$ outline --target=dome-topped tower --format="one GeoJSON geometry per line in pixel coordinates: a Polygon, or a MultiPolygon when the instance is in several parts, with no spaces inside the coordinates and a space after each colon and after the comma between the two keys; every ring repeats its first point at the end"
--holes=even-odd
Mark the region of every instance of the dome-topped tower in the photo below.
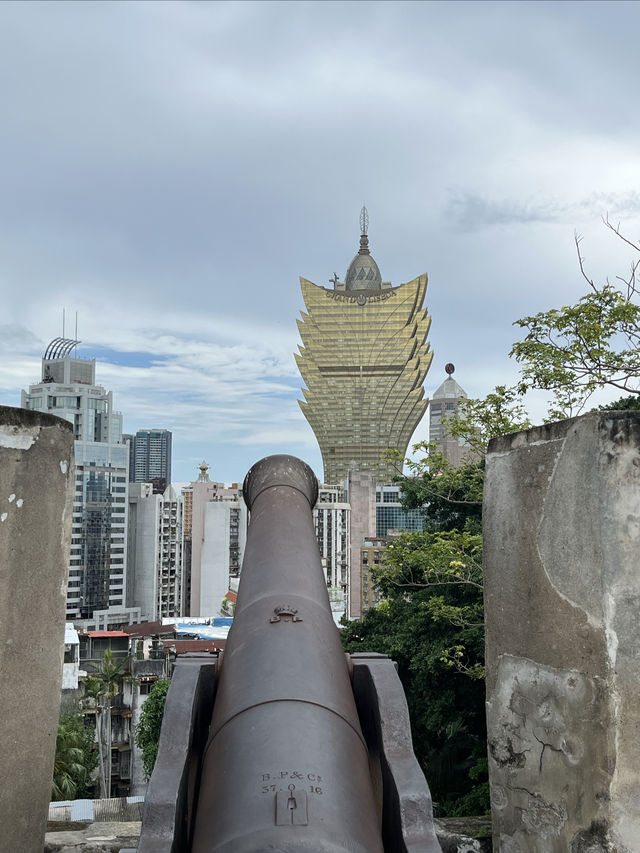
{"type": "Polygon", "coordinates": [[[357,290],[380,290],[382,286],[382,277],[378,266],[370,253],[368,242],[368,214],[366,209],[363,205],[360,216],[361,234],[358,254],[354,257],[349,266],[345,278],[345,287],[346,291],[357,290]]]}
{"type": "Polygon", "coordinates": [[[341,483],[354,465],[360,471],[370,472],[379,483],[391,483],[397,472],[386,456],[387,448],[395,449],[404,457],[410,439],[427,406],[424,396],[423,382],[432,359],[427,336],[431,320],[423,307],[427,284],[427,274],[399,286],[382,281],[378,266],[370,256],[367,237],[368,217],[365,207],[361,213],[361,233],[360,250],[350,265],[344,283],[336,275],[330,281],[334,288],[320,287],[301,277],[301,285],[306,309],[298,322],[302,343],[296,358],[305,385],[301,407],[318,440],[323,457],[324,483],[341,483]]]}

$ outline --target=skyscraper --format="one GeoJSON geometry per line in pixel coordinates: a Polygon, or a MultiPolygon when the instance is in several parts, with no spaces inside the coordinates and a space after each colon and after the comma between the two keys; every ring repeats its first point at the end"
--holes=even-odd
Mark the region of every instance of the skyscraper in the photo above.
{"type": "Polygon", "coordinates": [[[422,385],[432,359],[427,337],[431,320],[423,306],[427,284],[427,274],[395,287],[383,280],[377,264],[370,253],[368,242],[368,214],[362,208],[360,247],[348,268],[344,283],[333,278],[333,289],[318,286],[304,278],[300,279],[306,309],[298,323],[302,344],[296,358],[305,386],[300,405],[317,438],[322,453],[325,483],[343,482],[350,469],[366,470],[379,482],[390,482],[396,472],[383,458],[387,448],[398,450],[404,456],[410,439],[427,406],[422,385]]]}
{"type": "Polygon", "coordinates": [[[467,399],[467,394],[453,377],[454,369],[454,364],[448,363],[445,367],[447,377],[433,394],[429,409],[429,440],[436,444],[436,449],[457,468],[465,461],[477,461],[477,455],[472,452],[465,438],[450,435],[446,428],[446,419],[451,417],[456,413],[461,400],[467,399]]]}
{"type": "Polygon", "coordinates": [[[122,439],[129,440],[130,448],[129,481],[138,483],[151,482],[155,485],[154,492],[162,495],[171,481],[171,467],[172,433],[165,429],[144,429],[139,431],[134,435],[124,435],[122,439]]]}
{"type": "Polygon", "coordinates": [[[163,494],[154,493],[151,483],[130,483],[129,489],[128,568],[129,589],[128,600],[140,608],[143,620],[156,621],[168,617],[180,617],[184,612],[185,567],[183,557],[184,496],[170,485],[163,494]]]}
{"type": "Polygon", "coordinates": [[[71,551],[67,601],[67,620],[85,620],[97,627],[133,621],[140,612],[126,608],[127,571],[128,457],[126,444],[122,444],[122,414],[113,411],[113,395],[95,382],[95,361],[71,356],[79,342],[57,337],[46,349],[42,363],[42,381],[22,393],[22,407],[52,413],[73,423],[75,444],[76,491],[73,509],[71,551]]]}

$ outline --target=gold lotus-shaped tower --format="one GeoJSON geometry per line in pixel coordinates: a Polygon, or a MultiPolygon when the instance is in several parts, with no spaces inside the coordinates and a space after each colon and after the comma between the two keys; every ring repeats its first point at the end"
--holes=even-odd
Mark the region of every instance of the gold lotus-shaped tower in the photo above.
{"type": "Polygon", "coordinates": [[[315,434],[322,453],[325,483],[339,483],[352,468],[369,472],[379,484],[391,482],[398,469],[384,459],[387,449],[398,450],[404,458],[411,436],[429,404],[424,395],[423,383],[433,357],[427,339],[431,320],[423,306],[428,281],[426,273],[405,284],[394,287],[383,281],[377,264],[370,254],[368,244],[368,215],[362,208],[360,248],[349,267],[343,283],[333,278],[333,289],[318,286],[301,277],[300,281],[306,309],[298,323],[302,342],[296,360],[305,385],[300,406],[315,434]]]}

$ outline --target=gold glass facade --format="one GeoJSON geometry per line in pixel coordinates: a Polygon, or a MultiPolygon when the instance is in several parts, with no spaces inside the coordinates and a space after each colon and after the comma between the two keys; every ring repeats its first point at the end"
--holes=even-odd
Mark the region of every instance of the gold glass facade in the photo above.
{"type": "MultiPolygon", "coordinates": [[[[387,448],[397,449],[404,455],[412,435],[429,404],[424,395],[423,383],[432,359],[427,337],[431,320],[423,307],[427,284],[427,274],[397,287],[382,283],[366,289],[355,284],[351,288],[348,277],[359,256],[355,257],[347,275],[347,285],[337,282],[334,290],[318,286],[304,278],[300,279],[306,309],[298,323],[302,343],[295,357],[305,385],[300,405],[318,440],[324,464],[324,482],[342,482],[351,467],[370,472],[377,482],[391,482],[396,470],[383,460],[387,448]]],[[[365,266],[366,278],[373,276],[365,266]]],[[[366,250],[365,262],[371,263],[366,250]]]]}

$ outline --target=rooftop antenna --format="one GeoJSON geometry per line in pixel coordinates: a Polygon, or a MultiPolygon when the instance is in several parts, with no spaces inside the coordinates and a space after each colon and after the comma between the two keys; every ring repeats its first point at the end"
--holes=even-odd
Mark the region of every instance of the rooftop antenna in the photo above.
{"type": "Polygon", "coordinates": [[[369,216],[366,208],[363,204],[360,215],[360,224],[361,228],[360,245],[358,254],[363,255],[371,254],[368,247],[368,238],[367,234],[369,223],[369,216]]]}
{"type": "Polygon", "coordinates": [[[368,232],[369,220],[368,212],[364,204],[360,213],[360,218],[361,234],[365,236],[368,232]]]}
{"type": "Polygon", "coordinates": [[[62,319],[62,338],[66,337],[65,336],[65,309],[63,306],[62,319]]]}
{"type": "Polygon", "coordinates": [[[75,316],[75,339],[76,343],[74,348],[75,352],[75,356],[77,359],[77,353],[78,331],[78,313],[76,309],[75,316]]]}

